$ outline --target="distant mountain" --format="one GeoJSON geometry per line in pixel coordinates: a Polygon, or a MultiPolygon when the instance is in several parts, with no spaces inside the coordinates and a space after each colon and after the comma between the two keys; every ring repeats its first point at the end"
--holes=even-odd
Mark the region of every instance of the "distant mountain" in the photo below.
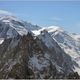
{"type": "MultiPolygon", "coordinates": [[[[76,59],[72,57],[69,53],[66,54],[65,48],[61,48],[63,47],[60,45],[60,43],[63,44],[62,39],[63,41],[63,38],[57,37],[57,36],[58,32],[60,34],[60,32],[53,31],[56,29],[59,29],[61,32],[60,28],[56,28],[52,31],[51,33],[49,28],[42,28],[36,25],[32,25],[31,23],[26,23],[28,22],[19,19],[11,15],[4,16],[0,17],[0,79],[62,79],[60,78],[67,79],[79,79],[80,77],[78,74],[78,73],[77,69],[76,72],[74,71],[75,67],[79,70],[77,67],[79,67],[79,65],[76,61],[76,59]]],[[[64,36],[64,41],[66,41],[68,44],[69,42],[68,46],[64,45],[67,47],[69,47],[69,49],[75,45],[73,41],[72,43],[73,38],[67,37],[69,36],[65,33],[61,33],[64,35],[66,34],[65,38],[64,36]],[[70,45],[71,43],[71,47],[70,45]],[[67,40],[68,39],[70,40],[67,40]]],[[[75,46],[75,48],[78,48],[78,46],[75,46]]]]}

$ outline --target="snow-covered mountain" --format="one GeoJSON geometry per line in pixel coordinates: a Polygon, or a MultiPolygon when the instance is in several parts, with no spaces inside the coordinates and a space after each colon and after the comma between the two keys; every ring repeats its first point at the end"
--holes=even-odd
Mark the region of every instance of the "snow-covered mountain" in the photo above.
{"type": "MultiPolygon", "coordinates": [[[[49,27],[44,28],[40,29],[43,31],[44,30],[48,31],[48,33],[52,36],[53,40],[54,38],[55,40],[67,54],[71,56],[72,60],[76,62],[78,64],[77,68],[75,65],[74,68],[75,66],[74,71],[77,71],[80,75],[80,35],[75,34],[71,34],[65,31],[61,28],[57,26],[51,26],[49,27]]],[[[39,35],[40,30],[36,32],[38,33],[39,35]]],[[[34,33],[37,31],[33,31],[34,33]]]]}
{"type": "Polygon", "coordinates": [[[26,35],[29,31],[30,33],[30,30],[33,30],[41,28],[40,27],[36,25],[32,25],[31,23],[28,23],[17,18],[16,17],[7,15],[8,16],[2,16],[0,19],[0,36],[1,38],[4,37],[2,38],[7,37],[8,38],[9,36],[9,38],[17,36],[18,34],[22,35],[26,35]]]}
{"type": "Polygon", "coordinates": [[[66,35],[66,31],[63,35],[62,31],[63,33],[64,31],[62,29],[58,28],[57,27],[52,30],[51,27],[49,28],[42,28],[36,25],[32,25],[32,24],[25,21],[19,19],[11,15],[5,15],[1,17],[0,18],[0,78],[9,79],[9,78],[22,79],[30,79],[28,78],[37,79],[53,79],[60,78],[58,79],[65,78],[70,78],[75,79],[80,78],[80,77],[77,72],[74,71],[75,67],[79,70],[77,67],[80,67],[77,65],[79,65],[76,61],[75,57],[67,53],[66,55],[65,50],[62,49],[60,43],[63,44],[64,41],[66,42],[70,44],[67,46],[65,44],[65,47],[73,47],[75,44],[74,51],[76,47],[77,49],[79,45],[78,46],[76,45],[77,43],[72,42],[73,38],[69,37],[67,33],[66,35]],[[63,36],[64,34],[64,39],[64,40],[62,43],[63,38],[58,37],[55,35],[60,34],[63,36]],[[61,30],[57,32],[56,33],[56,29],[61,30]],[[51,31],[49,30],[51,29],[51,31]]]}
{"type": "Polygon", "coordinates": [[[71,35],[76,41],[80,41],[80,34],[78,34],[72,33],[71,35]]]}

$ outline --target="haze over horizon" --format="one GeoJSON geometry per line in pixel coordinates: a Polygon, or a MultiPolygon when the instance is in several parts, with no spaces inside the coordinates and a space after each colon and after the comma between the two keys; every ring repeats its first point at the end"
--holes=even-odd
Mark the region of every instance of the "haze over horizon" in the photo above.
{"type": "Polygon", "coordinates": [[[65,30],[69,32],[75,33],[79,33],[80,35],[80,1],[0,1],[0,12],[5,11],[3,12],[8,12],[13,14],[19,18],[27,21],[33,23],[31,24],[36,24],[40,26],[44,26],[42,27],[47,26],[45,27],[55,25],[61,27],[65,30]]]}

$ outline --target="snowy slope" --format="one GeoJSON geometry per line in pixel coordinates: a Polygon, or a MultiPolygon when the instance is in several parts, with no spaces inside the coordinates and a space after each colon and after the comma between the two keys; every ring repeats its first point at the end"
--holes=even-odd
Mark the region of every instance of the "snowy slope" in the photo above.
{"type": "MultiPolygon", "coordinates": [[[[78,65],[77,67],[74,65],[75,68],[73,70],[78,72],[80,75],[80,40],[79,42],[80,35],[74,35],[69,33],[65,31],[61,28],[57,26],[52,26],[48,27],[43,27],[43,28],[38,30],[34,30],[32,31],[35,35],[36,36],[40,37],[38,38],[40,39],[45,43],[47,47],[51,48],[55,46],[56,49],[58,48],[54,45],[56,45],[56,42],[55,44],[53,40],[55,40],[61,47],[70,57],[71,55],[72,60],[76,62],[78,65]]],[[[57,51],[59,50],[55,50],[57,51]]]]}
{"type": "MultiPolygon", "coordinates": [[[[58,44],[57,41],[55,41],[47,31],[45,28],[41,28],[43,29],[31,31],[34,33],[35,37],[36,36],[47,46],[50,52],[49,55],[51,55],[52,59],[54,59],[54,62],[52,63],[56,63],[56,67],[57,65],[62,68],[62,67],[66,62],[67,64],[69,69],[71,68],[72,69],[73,69],[73,65],[75,65],[75,66],[77,65],[73,64],[73,61],[69,58],[71,57],[64,53],[64,52],[58,44]]],[[[68,73],[70,70],[68,72],[68,70],[67,68],[68,73]]],[[[67,66],[66,65],[66,67],[67,67],[67,66]]],[[[59,69],[58,68],[58,70],[59,70],[59,69]]]]}
{"type": "Polygon", "coordinates": [[[12,16],[4,16],[0,18],[0,26],[1,24],[0,29],[0,37],[5,37],[9,38],[14,37],[20,34],[20,35],[24,35],[27,34],[28,31],[22,26],[17,22],[21,22],[20,23],[22,22],[20,20],[16,20],[18,19],[12,16]]]}
{"type": "Polygon", "coordinates": [[[27,35],[28,32],[31,32],[31,30],[35,30],[36,28],[36,30],[40,29],[40,27],[36,25],[32,25],[32,24],[22,20],[14,16],[15,15],[7,11],[1,10],[0,11],[0,38],[10,38],[15,37],[19,35],[24,36],[22,35],[27,35]]]}
{"type": "Polygon", "coordinates": [[[74,67],[76,68],[74,70],[78,72],[80,75],[80,43],[79,39],[80,35],[73,35],[65,31],[59,27],[55,26],[51,26],[44,29],[49,32],[49,33],[52,37],[54,40],[55,38],[55,40],[67,54],[71,56],[73,61],[76,61],[78,65],[78,67],[74,67]]]}
{"type": "Polygon", "coordinates": [[[76,41],[80,41],[80,34],[71,34],[71,35],[76,41]]]}
{"type": "Polygon", "coordinates": [[[18,35],[24,36],[22,35],[27,35],[28,32],[31,32],[31,30],[35,29],[33,30],[41,28],[36,25],[33,25],[24,21],[21,20],[13,16],[6,15],[8,16],[4,16],[0,17],[0,37],[5,37],[9,38],[14,37],[18,35]]]}
{"type": "Polygon", "coordinates": [[[0,38],[0,43],[1,45],[4,41],[4,38],[0,38]]]}

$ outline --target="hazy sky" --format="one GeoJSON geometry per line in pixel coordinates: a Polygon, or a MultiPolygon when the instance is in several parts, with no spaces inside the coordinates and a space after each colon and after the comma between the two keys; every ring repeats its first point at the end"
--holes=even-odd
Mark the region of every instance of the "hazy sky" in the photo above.
{"type": "Polygon", "coordinates": [[[56,25],[62,27],[66,30],[70,32],[73,32],[80,33],[80,1],[7,1],[3,0],[5,1],[0,1],[0,8],[1,10],[5,10],[14,14],[19,17],[19,18],[24,19],[29,22],[34,23],[32,24],[37,24],[41,26],[49,26],[56,25]]]}

